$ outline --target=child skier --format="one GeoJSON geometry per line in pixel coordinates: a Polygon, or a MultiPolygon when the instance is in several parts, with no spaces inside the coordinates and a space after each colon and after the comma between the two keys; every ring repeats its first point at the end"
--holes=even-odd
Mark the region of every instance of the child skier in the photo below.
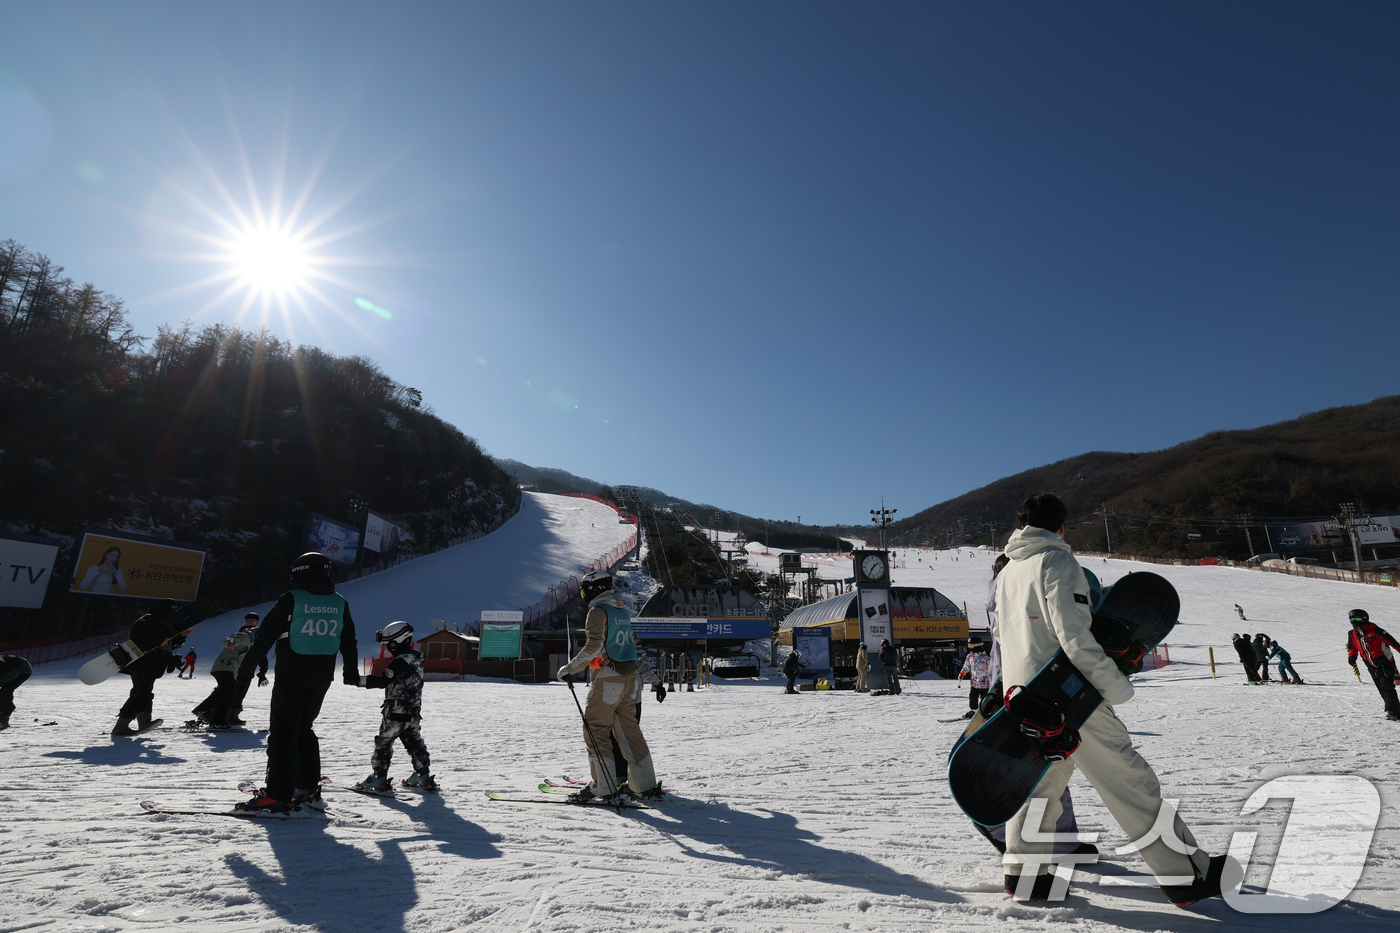
{"type": "Polygon", "coordinates": [[[383,715],[372,758],[372,772],[366,779],[354,785],[359,789],[381,793],[390,792],[393,786],[388,774],[396,740],[401,741],[410,757],[415,773],[401,781],[403,785],[430,791],[438,790],[438,786],[430,772],[429,753],[420,733],[423,680],[422,655],[412,647],[413,629],[407,622],[395,621],[376,634],[376,640],[385,645],[394,658],[381,674],[359,677],[359,685],[371,689],[385,689],[385,699],[382,707],[383,715]]]}
{"type": "Polygon", "coordinates": [[[990,656],[985,647],[980,636],[973,636],[969,642],[969,652],[959,673],[958,679],[967,676],[970,680],[970,710],[966,717],[970,719],[986,696],[991,685],[990,670],[990,656]]]}
{"type": "Polygon", "coordinates": [[[1291,664],[1291,654],[1277,642],[1271,640],[1269,656],[1278,658],[1278,670],[1280,681],[1284,683],[1302,684],[1302,680],[1291,664]],[[1292,680],[1288,679],[1291,673],[1292,680]]]}

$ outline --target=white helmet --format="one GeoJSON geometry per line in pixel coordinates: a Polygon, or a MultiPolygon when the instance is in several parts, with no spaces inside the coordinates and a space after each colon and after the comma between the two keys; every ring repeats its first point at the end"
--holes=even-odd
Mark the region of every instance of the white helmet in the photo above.
{"type": "Polygon", "coordinates": [[[391,653],[398,653],[410,648],[413,640],[413,629],[409,623],[397,620],[376,633],[376,641],[387,646],[391,653]]]}

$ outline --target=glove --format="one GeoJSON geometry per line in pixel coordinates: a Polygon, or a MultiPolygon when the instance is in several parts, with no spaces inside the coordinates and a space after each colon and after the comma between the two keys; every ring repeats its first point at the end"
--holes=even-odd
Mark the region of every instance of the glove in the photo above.
{"type": "Polygon", "coordinates": [[[653,690],[656,695],[657,702],[665,702],[667,692],[662,684],[659,682],[653,685],[653,690]]]}
{"type": "Polygon", "coordinates": [[[360,682],[361,676],[352,671],[346,671],[343,675],[343,684],[350,686],[361,686],[360,682]]]}
{"type": "Polygon", "coordinates": [[[1349,659],[1348,663],[1355,669],[1358,662],[1354,659],[1349,659]]]}
{"type": "Polygon", "coordinates": [[[258,675],[258,687],[264,687],[269,683],[268,679],[265,674],[258,675]]]}
{"type": "Polygon", "coordinates": [[[571,673],[566,665],[560,667],[556,675],[558,679],[572,685],[574,681],[573,674],[571,673]]]}

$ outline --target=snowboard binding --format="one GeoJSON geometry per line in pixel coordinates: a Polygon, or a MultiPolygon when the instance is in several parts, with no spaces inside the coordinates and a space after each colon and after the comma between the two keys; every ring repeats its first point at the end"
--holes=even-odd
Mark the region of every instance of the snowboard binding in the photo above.
{"type": "Polygon", "coordinates": [[[1069,726],[1065,714],[1051,702],[1031,693],[1022,685],[1017,685],[1007,691],[1004,703],[1009,716],[1015,721],[1020,732],[1026,736],[1035,752],[1047,761],[1059,761],[1069,758],[1080,745],[1080,740],[1077,730],[1069,726]]]}
{"type": "Polygon", "coordinates": [[[1142,671],[1146,647],[1140,642],[1132,640],[1130,636],[1131,628],[1122,621],[1107,616],[1096,616],[1091,626],[1091,632],[1106,654],[1110,657],[1125,676],[1130,676],[1142,671]]]}

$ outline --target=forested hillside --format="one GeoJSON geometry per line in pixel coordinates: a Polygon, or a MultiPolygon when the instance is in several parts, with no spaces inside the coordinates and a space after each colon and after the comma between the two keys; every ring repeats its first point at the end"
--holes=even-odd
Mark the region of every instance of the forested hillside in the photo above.
{"type": "Polygon", "coordinates": [[[1013,526],[1017,505],[1030,493],[1055,492],[1065,500],[1073,517],[1068,534],[1075,547],[1102,551],[1106,545],[1101,507],[1106,506],[1116,551],[1153,556],[1247,556],[1246,524],[1253,524],[1255,549],[1262,549],[1261,520],[1335,515],[1341,502],[1354,503],[1361,512],[1400,512],[1400,395],[1363,404],[1309,413],[1299,418],[1251,430],[1217,431],[1165,450],[1141,454],[1089,453],[1008,477],[923,511],[890,527],[896,541],[910,545],[921,540],[988,543],[994,527],[1001,544],[1013,526]]]}
{"type": "MultiPolygon", "coordinates": [[[[315,511],[353,523],[369,508],[393,519],[412,532],[406,550],[431,548],[448,539],[493,527],[517,505],[519,494],[511,480],[471,439],[424,408],[419,391],[393,381],[366,358],[342,357],[229,325],[161,327],[151,340],[133,333],[120,300],[89,285],[75,285],[49,260],[10,241],[0,244],[0,492],[0,525],[11,531],[71,538],[81,525],[99,525],[205,544],[209,548],[201,594],[222,605],[250,603],[275,592],[300,546],[306,512],[315,511]]],[[[66,553],[54,572],[58,589],[66,585],[66,553]]]]}

